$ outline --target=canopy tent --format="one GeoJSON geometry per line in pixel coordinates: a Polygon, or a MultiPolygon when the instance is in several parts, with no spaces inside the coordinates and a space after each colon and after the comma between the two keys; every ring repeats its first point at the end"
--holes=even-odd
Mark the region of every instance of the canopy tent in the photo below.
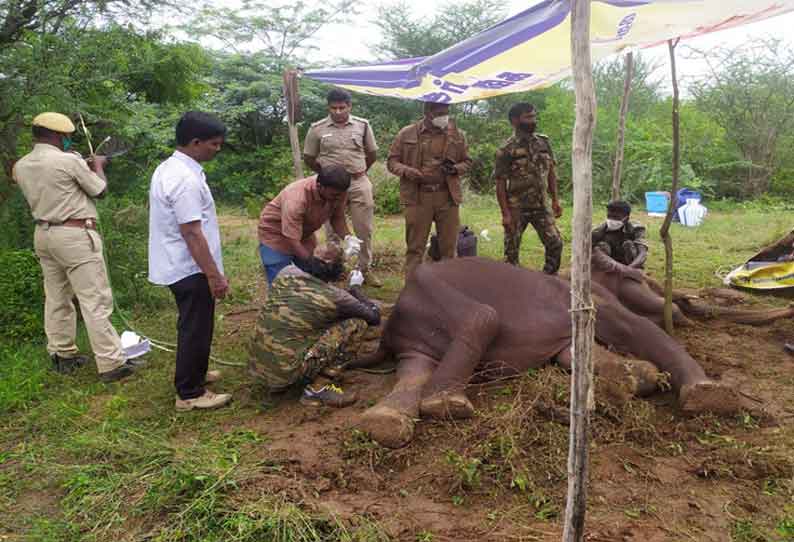
{"type": "MultiPolygon", "coordinates": [[[[454,103],[480,99],[547,86],[569,75],[571,66],[570,35],[570,0],[546,0],[468,39],[435,55],[364,66],[307,71],[306,75],[316,80],[346,88],[356,92],[424,101],[454,103]]],[[[671,38],[689,38],[762,20],[794,11],[794,0],[594,0],[592,6],[591,31],[592,60],[598,60],[627,48],[652,46],[671,38]]]]}

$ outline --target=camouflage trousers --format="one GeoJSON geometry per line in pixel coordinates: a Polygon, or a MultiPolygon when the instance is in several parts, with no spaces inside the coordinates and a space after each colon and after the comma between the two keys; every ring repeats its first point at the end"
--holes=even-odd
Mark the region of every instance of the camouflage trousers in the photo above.
{"type": "Polygon", "coordinates": [[[528,225],[532,224],[545,248],[545,264],[542,270],[548,274],[555,274],[560,268],[563,242],[552,213],[547,209],[531,209],[516,207],[510,207],[514,227],[512,232],[505,231],[504,242],[504,262],[518,266],[521,239],[528,225]]]}
{"type": "Polygon", "coordinates": [[[633,241],[627,240],[621,244],[622,254],[622,259],[619,254],[614,254],[611,245],[604,241],[598,243],[593,247],[593,251],[597,249],[619,262],[625,265],[629,265],[636,259],[639,254],[637,243],[633,241]]]}
{"type": "Polygon", "coordinates": [[[281,391],[301,381],[308,383],[314,380],[323,368],[348,362],[354,358],[359,349],[368,326],[363,319],[352,318],[343,320],[334,324],[325,331],[313,345],[294,356],[279,355],[261,348],[252,349],[253,355],[249,363],[249,372],[271,391],[281,391]]]}

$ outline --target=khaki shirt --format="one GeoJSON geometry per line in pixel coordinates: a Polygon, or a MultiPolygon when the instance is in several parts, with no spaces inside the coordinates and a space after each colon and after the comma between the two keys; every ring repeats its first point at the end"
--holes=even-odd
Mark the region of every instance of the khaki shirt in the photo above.
{"type": "Polygon", "coordinates": [[[338,202],[332,203],[322,199],[319,193],[315,176],[292,182],[275,198],[267,204],[261,212],[258,230],[259,239],[261,243],[279,252],[292,254],[289,239],[298,240],[311,251],[316,243],[314,234],[328,220],[343,218],[346,205],[346,194],[338,202]]]}
{"type": "Polygon", "coordinates": [[[462,131],[458,129],[451,118],[446,131],[427,127],[423,118],[417,122],[401,129],[391,146],[386,167],[393,174],[400,177],[400,199],[402,205],[416,205],[418,200],[418,184],[405,176],[407,167],[423,170],[426,175],[430,172],[427,168],[432,164],[439,168],[441,163],[448,158],[455,164],[456,174],[443,176],[453,200],[456,204],[462,203],[462,191],[460,178],[468,173],[472,166],[472,160],[469,155],[465,135],[462,131]],[[438,145],[441,145],[441,152],[438,152],[438,145]]]}
{"type": "Polygon", "coordinates": [[[37,142],[31,152],[20,159],[15,165],[12,172],[12,178],[20,187],[30,207],[34,220],[58,224],[70,219],[97,218],[97,212],[93,199],[102,193],[106,188],[106,182],[89,169],[85,161],[78,155],[62,151],[53,145],[37,142]]]}
{"type": "Polygon", "coordinates": [[[322,167],[329,165],[339,165],[345,168],[351,174],[362,173],[366,171],[366,153],[373,153],[377,151],[377,146],[372,129],[368,121],[351,115],[345,125],[341,126],[335,125],[329,116],[311,126],[306,136],[304,146],[304,155],[317,158],[318,163],[322,167]]]}

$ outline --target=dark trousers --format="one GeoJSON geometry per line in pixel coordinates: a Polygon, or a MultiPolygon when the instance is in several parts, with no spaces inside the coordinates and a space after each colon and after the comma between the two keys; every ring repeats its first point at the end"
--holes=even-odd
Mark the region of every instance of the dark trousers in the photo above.
{"type": "Polygon", "coordinates": [[[179,397],[184,400],[202,396],[205,390],[204,386],[209,360],[214,324],[215,299],[212,297],[206,275],[199,273],[187,277],[169,286],[175,298],[179,314],[177,325],[178,332],[175,375],[174,383],[179,397]]]}

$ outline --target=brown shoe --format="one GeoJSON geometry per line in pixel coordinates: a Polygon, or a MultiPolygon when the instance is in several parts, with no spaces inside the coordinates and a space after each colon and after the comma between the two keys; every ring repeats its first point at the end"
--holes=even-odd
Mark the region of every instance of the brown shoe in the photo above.
{"type": "Polygon", "coordinates": [[[221,371],[217,370],[208,370],[205,376],[205,382],[206,384],[218,382],[222,379],[222,375],[221,371]]]}
{"type": "Polygon", "coordinates": [[[206,389],[204,394],[198,397],[184,400],[178,397],[176,398],[175,407],[177,411],[189,411],[195,408],[200,409],[210,409],[223,406],[230,402],[231,398],[232,398],[230,394],[216,394],[206,389]]]}
{"type": "Polygon", "coordinates": [[[314,407],[325,406],[340,408],[348,406],[354,403],[357,399],[355,392],[349,393],[345,393],[340,386],[332,384],[328,384],[317,390],[313,390],[310,385],[306,387],[300,400],[301,404],[314,407]]]}
{"type": "Polygon", "coordinates": [[[373,272],[369,271],[364,274],[364,284],[372,287],[379,288],[383,286],[382,282],[373,272]]]}

